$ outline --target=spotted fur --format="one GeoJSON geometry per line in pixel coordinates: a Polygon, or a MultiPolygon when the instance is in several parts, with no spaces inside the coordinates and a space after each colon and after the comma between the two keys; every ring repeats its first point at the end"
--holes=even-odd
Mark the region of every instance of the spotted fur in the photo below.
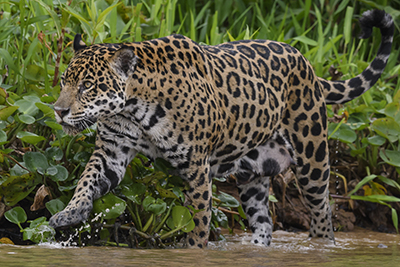
{"type": "Polygon", "coordinates": [[[175,35],[138,43],[120,44],[97,44],[87,47],[78,34],[74,41],[75,55],[63,75],[61,83],[62,92],[54,107],[57,120],[66,132],[74,134],[97,122],[96,147],[79,181],[74,196],[65,209],[50,219],[50,225],[57,228],[76,224],[88,218],[93,201],[116,187],[123,177],[127,166],[138,151],[151,158],[162,157],[171,162],[190,186],[187,194],[194,207],[201,210],[194,218],[196,228],[187,236],[188,247],[203,247],[207,243],[211,213],[211,180],[214,175],[237,174],[241,200],[253,231],[253,242],[267,245],[271,242],[272,224],[268,209],[269,176],[279,173],[291,163],[296,162],[294,169],[311,214],[311,224],[310,235],[334,239],[328,195],[329,163],[327,140],[327,127],[326,104],[346,102],[360,95],[371,87],[381,75],[390,53],[394,28],[392,18],[383,11],[364,12],[361,23],[365,38],[370,35],[374,26],[381,30],[382,42],[376,57],[367,69],[354,78],[344,81],[328,81],[317,77],[308,61],[294,48],[287,44],[263,40],[236,41],[215,46],[201,46],[184,36],[175,35]]]}

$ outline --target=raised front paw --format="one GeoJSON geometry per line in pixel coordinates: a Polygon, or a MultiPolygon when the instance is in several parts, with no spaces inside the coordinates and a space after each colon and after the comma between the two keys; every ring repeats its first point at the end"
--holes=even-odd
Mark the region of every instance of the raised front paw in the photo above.
{"type": "Polygon", "coordinates": [[[80,207],[72,207],[68,206],[62,211],[54,215],[50,218],[49,225],[55,229],[60,228],[67,228],[67,227],[76,225],[88,219],[89,216],[92,208],[91,204],[89,208],[88,206],[84,208],[80,207]]]}

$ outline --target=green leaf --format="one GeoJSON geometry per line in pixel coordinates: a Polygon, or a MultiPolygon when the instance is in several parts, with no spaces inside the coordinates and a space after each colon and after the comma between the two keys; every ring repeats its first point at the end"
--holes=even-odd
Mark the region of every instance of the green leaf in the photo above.
{"type": "Polygon", "coordinates": [[[62,130],[62,126],[59,124],[54,120],[49,119],[45,121],[45,124],[51,128],[55,130],[62,130]]]}
{"type": "Polygon", "coordinates": [[[348,193],[348,196],[350,196],[356,192],[364,185],[370,181],[371,181],[377,177],[376,175],[370,175],[365,177],[356,185],[356,186],[352,191],[348,193]]]}
{"type": "Polygon", "coordinates": [[[55,230],[51,227],[48,224],[48,222],[44,222],[40,224],[36,224],[35,226],[30,226],[29,228],[25,228],[23,231],[23,238],[24,240],[28,240],[28,239],[36,243],[39,243],[48,241],[53,237],[55,236],[55,230]]]}
{"type": "Polygon", "coordinates": [[[46,174],[52,176],[56,175],[58,172],[57,168],[55,166],[51,166],[46,170],[46,174]]]}
{"type": "Polygon", "coordinates": [[[390,141],[392,143],[398,140],[399,139],[400,127],[398,123],[394,120],[391,118],[387,117],[387,118],[376,119],[372,124],[372,128],[376,133],[390,141]]]}
{"type": "Polygon", "coordinates": [[[109,193],[99,199],[95,200],[93,204],[93,212],[98,214],[102,212],[104,220],[105,219],[114,219],[121,215],[125,210],[126,206],[126,202],[123,200],[117,197],[111,193],[109,193]]]}
{"type": "Polygon", "coordinates": [[[55,169],[58,171],[54,174],[48,174],[51,175],[51,179],[56,182],[64,181],[68,179],[68,170],[64,167],[60,165],[58,165],[53,167],[57,168],[55,169]]]}
{"type": "Polygon", "coordinates": [[[8,206],[13,206],[26,197],[34,190],[36,186],[40,182],[35,180],[35,176],[32,173],[28,173],[20,176],[11,176],[6,178],[8,179],[0,184],[0,194],[3,198],[4,203],[8,206]]]}
{"type": "Polygon", "coordinates": [[[332,134],[332,133],[336,128],[338,124],[336,123],[330,123],[328,127],[328,136],[333,139],[340,140],[341,142],[348,143],[352,143],[357,139],[357,135],[354,130],[351,129],[347,124],[343,123],[342,123],[337,131],[332,134]]]}
{"type": "Polygon", "coordinates": [[[3,143],[7,141],[7,134],[2,130],[0,130],[0,143],[3,143]]]}
{"type": "Polygon", "coordinates": [[[8,107],[7,107],[0,109],[0,120],[6,121],[8,118],[9,117],[20,107],[18,106],[10,106],[8,107]]]}
{"type": "Polygon", "coordinates": [[[54,111],[51,107],[43,103],[39,102],[35,103],[36,107],[42,111],[46,117],[49,117],[53,119],[55,118],[54,111]]]}
{"type": "Polygon", "coordinates": [[[181,206],[174,206],[172,209],[171,216],[172,220],[167,220],[167,225],[172,229],[180,229],[184,232],[189,232],[193,230],[195,226],[195,225],[189,210],[185,207],[181,206]]]}
{"type": "Polygon", "coordinates": [[[350,198],[354,200],[360,200],[372,202],[378,202],[376,203],[385,202],[400,202],[400,198],[394,197],[395,196],[381,195],[372,195],[364,196],[352,195],[350,198]]]}
{"type": "Polygon", "coordinates": [[[240,206],[240,204],[238,200],[237,200],[232,196],[226,193],[222,192],[219,192],[221,193],[217,196],[221,201],[221,206],[228,207],[235,207],[235,208],[240,206]]]}
{"type": "Polygon", "coordinates": [[[55,161],[60,161],[63,157],[63,151],[58,147],[48,147],[45,152],[45,157],[46,155],[47,159],[55,161]]]}
{"type": "Polygon", "coordinates": [[[392,214],[392,221],[397,233],[399,233],[398,228],[398,221],[399,223],[398,218],[397,211],[393,208],[391,208],[392,214]]]}
{"type": "Polygon", "coordinates": [[[21,207],[16,207],[4,213],[5,218],[9,221],[15,224],[19,224],[23,223],[27,220],[27,216],[25,210],[21,207]]]}
{"type": "Polygon", "coordinates": [[[370,137],[369,137],[366,139],[368,144],[378,146],[382,146],[386,141],[387,140],[383,137],[378,135],[370,137]]]}
{"type": "Polygon", "coordinates": [[[400,167],[400,151],[388,150],[380,150],[379,153],[380,157],[388,164],[393,166],[400,167]]]}
{"type": "Polygon", "coordinates": [[[35,65],[31,64],[27,66],[25,71],[25,75],[24,77],[30,80],[35,81],[43,81],[45,80],[46,72],[42,67],[35,65]]]}
{"type": "Polygon", "coordinates": [[[127,198],[137,204],[141,204],[141,199],[145,192],[146,192],[147,188],[146,186],[140,183],[134,183],[130,185],[125,185],[121,186],[122,192],[126,197],[127,198]]]}
{"type": "Polygon", "coordinates": [[[42,153],[38,152],[26,152],[23,157],[23,159],[25,163],[26,169],[27,167],[30,171],[34,172],[39,168],[43,169],[41,170],[45,170],[49,167],[47,159],[42,153]]]}
{"type": "Polygon", "coordinates": [[[35,123],[36,119],[30,115],[26,114],[22,114],[18,116],[19,120],[24,123],[30,125],[28,124],[32,124],[35,123]]]}
{"type": "Polygon", "coordinates": [[[65,204],[59,199],[54,199],[49,201],[45,204],[47,209],[48,209],[51,214],[52,215],[53,215],[61,211],[65,208],[65,204]]]}
{"type": "Polygon", "coordinates": [[[224,228],[228,228],[228,219],[226,215],[220,210],[214,207],[212,209],[213,214],[213,219],[217,221],[218,225],[222,226],[224,228]]]}
{"type": "Polygon", "coordinates": [[[301,42],[305,44],[313,46],[317,46],[318,44],[318,42],[309,38],[305,36],[296,36],[298,37],[294,37],[293,39],[301,42]]]}
{"type": "Polygon", "coordinates": [[[14,63],[14,60],[6,49],[2,48],[0,48],[0,58],[4,59],[9,68],[13,70],[16,73],[20,75],[20,71],[14,63]]]}
{"type": "Polygon", "coordinates": [[[36,116],[39,111],[39,110],[35,104],[35,103],[40,101],[41,100],[37,97],[33,96],[25,96],[24,98],[17,101],[15,103],[16,106],[19,106],[19,110],[21,113],[28,114],[32,116],[36,116]]]}
{"type": "Polygon", "coordinates": [[[40,142],[46,140],[46,138],[37,135],[33,133],[22,131],[21,131],[17,133],[16,137],[20,139],[24,142],[35,145],[40,142]]]}

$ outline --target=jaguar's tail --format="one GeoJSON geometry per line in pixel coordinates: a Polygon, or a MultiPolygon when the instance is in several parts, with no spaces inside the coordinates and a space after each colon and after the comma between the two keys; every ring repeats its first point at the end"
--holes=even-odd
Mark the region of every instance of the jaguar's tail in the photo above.
{"type": "Polygon", "coordinates": [[[360,37],[364,39],[370,37],[372,32],[373,27],[379,28],[382,36],[380,46],[377,55],[370,65],[359,75],[351,79],[343,81],[329,81],[319,78],[324,88],[324,94],[327,104],[339,104],[347,102],[361,95],[373,86],[380,77],[387,63],[391,50],[393,39],[394,29],[394,25],[392,17],[383,11],[379,10],[365,11],[360,19],[362,33],[360,37]]]}

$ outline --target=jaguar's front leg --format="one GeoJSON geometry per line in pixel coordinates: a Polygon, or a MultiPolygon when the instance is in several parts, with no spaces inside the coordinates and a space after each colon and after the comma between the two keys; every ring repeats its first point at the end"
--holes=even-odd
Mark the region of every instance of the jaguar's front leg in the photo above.
{"type": "Polygon", "coordinates": [[[66,208],[62,211],[52,216],[48,224],[54,228],[63,228],[78,224],[83,221],[87,220],[93,207],[93,201],[98,198],[104,195],[117,186],[123,178],[127,166],[134,156],[136,152],[123,145],[124,142],[117,142],[109,137],[99,137],[98,134],[96,142],[96,148],[79,180],[77,187],[73,196],[66,208]]]}
{"type": "Polygon", "coordinates": [[[209,168],[203,167],[205,168],[200,168],[193,172],[188,178],[190,189],[186,193],[190,201],[192,206],[199,211],[194,216],[195,228],[189,233],[188,233],[185,241],[185,245],[190,248],[203,248],[207,246],[210,228],[211,214],[211,205],[212,193],[211,184],[209,176],[209,168]]]}

